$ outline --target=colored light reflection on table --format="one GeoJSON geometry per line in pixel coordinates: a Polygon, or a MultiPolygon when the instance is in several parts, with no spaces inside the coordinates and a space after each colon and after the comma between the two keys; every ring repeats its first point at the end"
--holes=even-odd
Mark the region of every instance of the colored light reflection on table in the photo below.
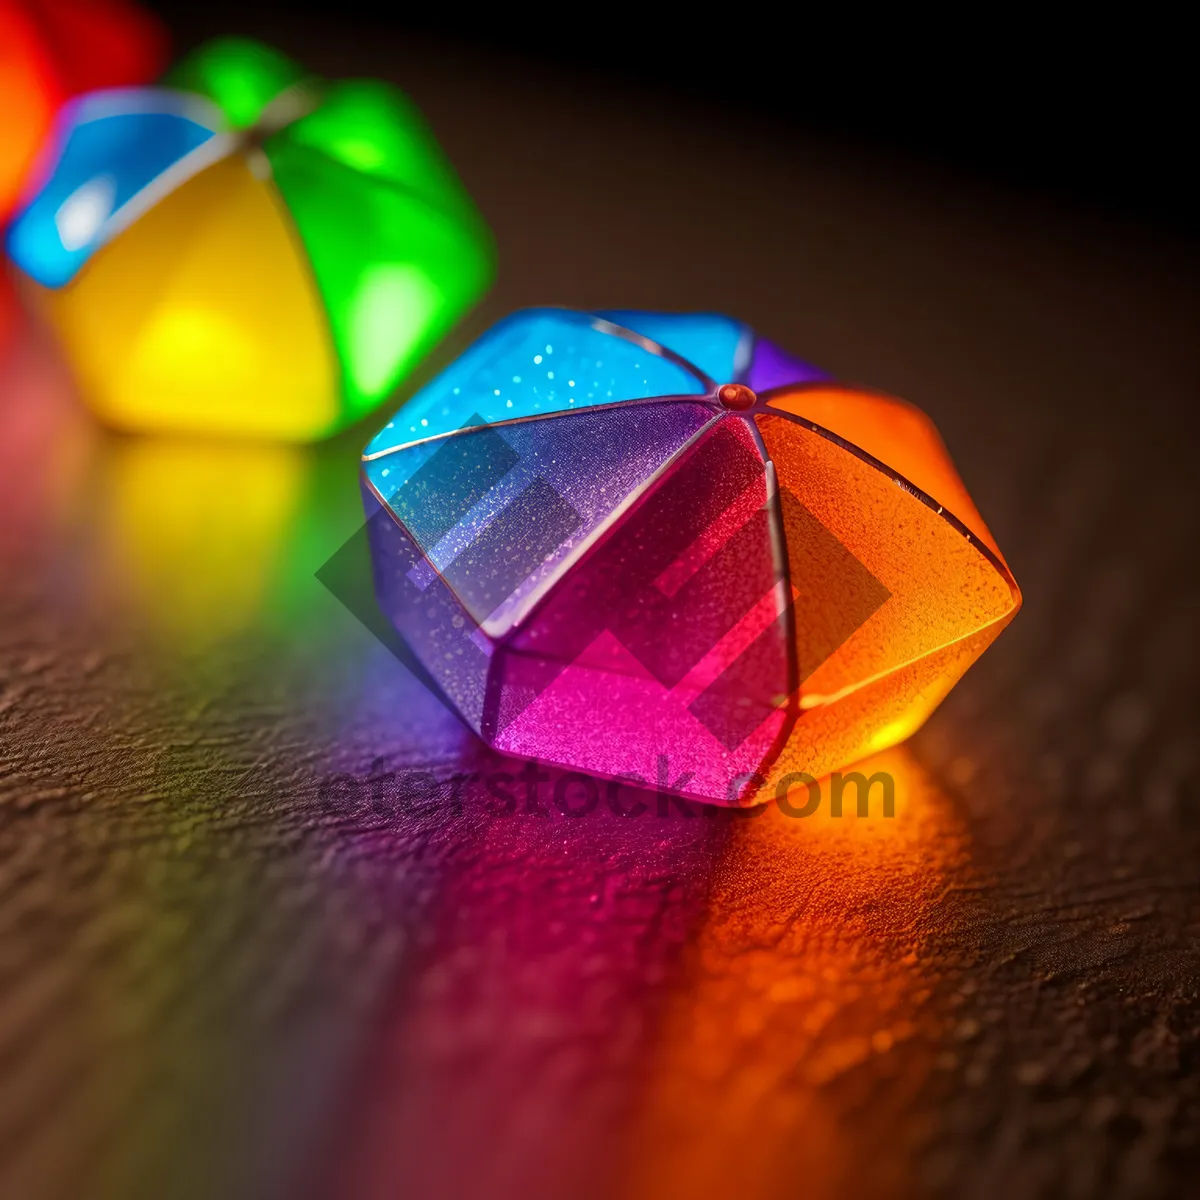
{"type": "MultiPolygon", "coordinates": [[[[952,801],[902,746],[855,765],[865,778],[886,774],[895,783],[895,817],[881,815],[882,790],[876,786],[867,817],[847,805],[840,818],[830,815],[830,780],[823,781],[822,804],[810,818],[792,819],[775,807],[735,828],[704,921],[687,953],[681,981],[664,1007],[651,1073],[629,1157],[635,1182],[630,1195],[769,1196],[799,1179],[809,1197],[905,1193],[914,1183],[903,1176],[908,1153],[872,1159],[879,1139],[890,1138],[894,1148],[918,1144],[922,1130],[907,1118],[912,1096],[928,1083],[949,1016],[934,993],[948,994],[945,959],[926,943],[926,931],[939,925],[945,887],[970,875],[970,842],[952,801]]],[[[801,807],[810,797],[801,787],[791,803],[801,807]]]]}
{"type": "MultiPolygon", "coordinates": [[[[671,1195],[766,1197],[786,1193],[801,1178],[812,1197],[844,1196],[846,1181],[872,1175],[863,1163],[881,1137],[903,1142],[920,1135],[906,1107],[930,1077],[946,1021],[947,963],[924,955],[924,940],[944,919],[944,888],[970,878],[970,847],[952,802],[902,747],[861,764],[866,774],[887,773],[895,784],[895,816],[882,816],[877,789],[869,815],[830,816],[827,799],[812,818],[791,819],[769,806],[756,818],[622,820],[602,813],[580,820],[515,816],[486,824],[441,872],[436,928],[421,977],[401,993],[379,1040],[364,1095],[346,1123],[352,1137],[339,1161],[336,1194],[370,1198],[391,1195],[399,1179],[428,1195],[455,1195],[479,1186],[501,1195],[553,1196],[574,1193],[636,1197],[671,1195]],[[864,1089],[874,1089],[874,1107],[863,1106],[864,1089]]],[[[873,1178],[899,1192],[912,1181],[887,1176],[905,1157],[895,1153],[873,1178]]]]}
{"type": "MultiPolygon", "coordinates": [[[[0,541],[20,540],[21,581],[40,580],[40,608],[64,621],[60,653],[86,665],[74,679],[86,733],[119,748],[118,782],[72,815],[41,852],[67,880],[77,844],[104,827],[108,805],[146,817],[133,850],[117,836],[109,868],[122,879],[120,908],[102,898],[84,917],[85,946],[122,936],[141,949],[132,974],[120,954],[65,960],[89,985],[65,997],[54,1028],[73,1103],[57,1120],[78,1147],[120,1115],[129,1133],[98,1142],[112,1178],[160,1169],[163,1145],[198,1170],[238,1172],[225,1125],[201,1120],[218,1109],[268,1144],[333,1146],[333,1194],[393,1197],[398,1182],[429,1195],[479,1189],[536,1200],[612,1183],[610,1195],[656,1196],[681,1179],[699,1195],[771,1196],[801,1175],[814,1196],[832,1195],[878,1139],[915,1137],[903,1101],[927,1084],[946,1013],[938,998],[954,969],[922,953],[946,928],[941,896],[971,880],[970,855],[953,806],[903,750],[859,764],[894,779],[895,816],[882,816],[877,788],[866,816],[831,817],[827,799],[813,816],[657,817],[655,796],[625,789],[622,800],[649,805],[643,818],[561,816],[551,799],[562,773],[549,770],[540,795],[549,815],[498,815],[476,787],[457,814],[407,807],[390,766],[414,761],[437,776],[521,770],[521,763],[489,753],[336,604],[312,572],[356,525],[352,448],[256,446],[107,436],[73,409],[49,358],[4,381],[0,483],[26,502],[0,541]],[[314,1002],[334,1024],[278,1040],[280,964],[318,982],[314,1002]],[[152,1117],[136,1118],[168,1054],[174,1085],[157,1093],[152,1117]],[[357,783],[357,799],[333,808],[333,772],[357,783]],[[212,998],[198,1029],[183,997],[198,988],[212,998]],[[302,1058],[312,1103],[287,1105],[302,1058]],[[281,905],[275,868],[307,881],[281,905]],[[281,956],[277,922],[290,919],[302,930],[281,956]],[[250,971],[262,1005],[242,1003],[240,971],[250,971]],[[238,928],[245,954],[224,954],[226,928],[238,928]],[[887,1102],[865,1111],[862,1090],[882,1087],[887,1102]],[[79,1059],[123,1069],[84,1073],[79,1059]],[[115,703],[96,680],[118,685],[115,703]]],[[[53,725],[42,733],[53,752],[79,732],[53,725]]]]}
{"type": "Polygon", "coordinates": [[[256,43],[234,40],[210,44],[183,61],[157,89],[94,93],[71,106],[60,116],[53,172],[18,215],[8,237],[9,254],[34,284],[89,402],[109,423],[130,429],[242,434],[301,441],[324,437],[361,417],[387,396],[489,285],[494,267],[489,233],[418,111],[396,88],[369,80],[323,84],[280,54],[256,43]]]}
{"type": "MultiPolygon", "coordinates": [[[[310,633],[335,604],[314,574],[359,520],[352,445],[313,447],[157,435],[137,437],[114,435],[89,420],[53,347],[31,329],[19,312],[12,312],[7,351],[0,348],[0,417],[9,465],[0,475],[6,497],[7,530],[30,551],[55,557],[65,607],[77,602],[104,612],[106,622],[137,631],[163,661],[187,660],[204,651],[228,653],[240,637],[310,633]],[[26,457],[42,464],[35,473],[16,469],[26,457]]],[[[6,292],[0,287],[0,326],[6,292]]]]}
{"type": "Polygon", "coordinates": [[[161,636],[193,645],[210,644],[260,625],[275,582],[295,549],[287,538],[294,530],[309,469],[302,453],[289,447],[231,447],[156,439],[124,439],[102,449],[101,475],[89,485],[98,536],[96,548],[109,583],[126,597],[161,636]]]}

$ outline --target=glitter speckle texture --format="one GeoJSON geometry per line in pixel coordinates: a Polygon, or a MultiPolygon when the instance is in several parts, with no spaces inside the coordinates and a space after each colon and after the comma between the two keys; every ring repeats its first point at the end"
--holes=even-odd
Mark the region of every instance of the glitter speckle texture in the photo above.
{"type": "Polygon", "coordinates": [[[366,449],[363,467],[377,589],[385,613],[473,730],[499,750],[607,777],[630,777],[685,796],[723,804],[753,803],[789,774],[817,777],[900,742],[917,728],[1019,608],[1020,594],[927,418],[899,400],[841,387],[726,316],[529,310],[504,319],[410,402],[366,449]]]}

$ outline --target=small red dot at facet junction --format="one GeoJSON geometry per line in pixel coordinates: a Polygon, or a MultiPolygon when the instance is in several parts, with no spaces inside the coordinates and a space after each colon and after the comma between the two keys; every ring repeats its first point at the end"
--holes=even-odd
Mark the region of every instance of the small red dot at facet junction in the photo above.
{"type": "Polygon", "coordinates": [[[722,405],[730,409],[739,410],[748,409],[754,405],[757,399],[755,392],[745,385],[733,383],[727,383],[718,389],[717,395],[722,405]]]}

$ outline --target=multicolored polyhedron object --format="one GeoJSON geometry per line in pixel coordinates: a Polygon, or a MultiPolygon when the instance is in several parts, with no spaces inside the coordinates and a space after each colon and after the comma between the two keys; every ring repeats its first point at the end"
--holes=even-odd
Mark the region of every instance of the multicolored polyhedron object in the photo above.
{"type": "Polygon", "coordinates": [[[94,89],[138,84],[156,77],[166,60],[167,38],[157,20],[123,0],[0,0],[0,223],[7,219],[24,188],[60,105],[70,97],[94,89]]]}
{"type": "Polygon", "coordinates": [[[727,316],[629,312],[585,313],[545,309],[519,312],[495,326],[403,408],[366,448],[361,466],[377,595],[383,610],[451,704],[476,733],[500,750],[612,779],[625,776],[708,802],[745,804],[844,766],[911,735],[1020,606],[1020,592],[927,417],[901,400],[835,383],[727,316]]]}
{"type": "Polygon", "coordinates": [[[70,103],[59,117],[54,171],[9,228],[9,255],[32,282],[88,399],[101,416],[117,426],[310,439],[329,435],[378,405],[488,287],[494,272],[491,236],[416,108],[394,88],[370,80],[322,84],[279,53],[249,41],[222,41],[202,48],[172,71],[163,88],[98,92],[70,103]]]}

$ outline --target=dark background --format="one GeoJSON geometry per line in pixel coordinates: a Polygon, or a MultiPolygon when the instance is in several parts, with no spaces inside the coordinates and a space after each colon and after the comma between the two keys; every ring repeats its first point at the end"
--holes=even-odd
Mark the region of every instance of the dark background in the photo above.
{"type": "Polygon", "coordinates": [[[719,4],[702,15],[673,6],[563,4],[545,9],[512,5],[388,4],[367,0],[193,4],[177,0],[156,0],[147,6],[165,16],[184,41],[201,30],[269,30],[271,20],[283,14],[316,24],[328,19],[356,27],[361,38],[409,37],[442,54],[455,47],[503,56],[512,72],[552,73],[580,88],[625,83],[697,115],[715,110],[753,115],[770,126],[858,144],[901,157],[916,155],[932,164],[1196,234],[1200,229],[1200,176],[1194,160],[1196,106],[1192,42],[1180,17],[1122,10],[1119,17],[1090,12],[1072,17],[1046,6],[1024,14],[1008,8],[960,9],[937,21],[900,9],[881,14],[848,6],[719,4]]]}
{"type": "Polygon", "coordinates": [[[1024,592],[1024,609],[918,733],[885,761],[905,794],[895,820],[755,821],[497,818],[481,803],[425,808],[413,777],[495,769],[497,762],[322,586],[315,574],[361,525],[357,456],[388,410],[315,448],[114,436],[89,417],[51,340],[0,311],[0,1194],[36,1200],[491,1197],[495,1200],[905,1197],[1166,1200],[1193,1195],[1200,1172],[1200,571],[1200,477],[1195,469],[1200,273],[1178,60],[1190,47],[1177,30],[1080,18],[1068,33],[996,9],[939,28],[877,30],[855,11],[833,32],[797,9],[785,29],[747,9],[666,31],[646,10],[553,13],[436,11],[423,29],[349,2],[314,11],[216,3],[167,10],[179,50],[223,32],[260,36],[325,76],[381,76],[416,99],[497,235],[499,280],[394,402],[508,311],[532,304],[726,310],[831,373],[908,397],[930,413],[1024,592]]]}

